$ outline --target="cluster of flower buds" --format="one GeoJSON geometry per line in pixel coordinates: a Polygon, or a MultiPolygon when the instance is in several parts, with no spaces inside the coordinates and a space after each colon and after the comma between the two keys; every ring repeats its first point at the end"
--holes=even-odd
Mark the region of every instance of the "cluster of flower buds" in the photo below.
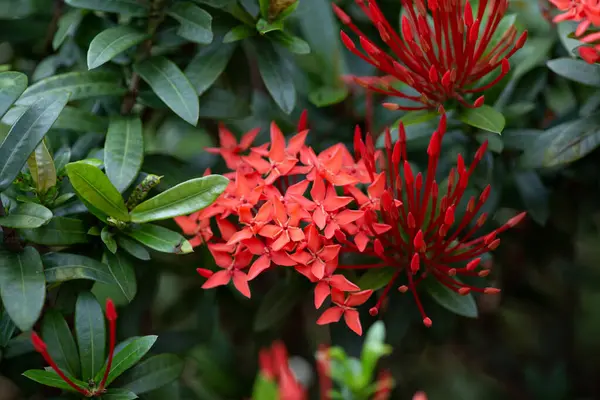
{"type": "Polygon", "coordinates": [[[600,59],[600,31],[597,30],[600,28],[600,2],[597,0],[550,0],[562,13],[556,16],[553,21],[556,23],[564,21],[572,21],[579,22],[575,35],[584,45],[578,48],[579,53],[582,58],[589,63],[597,63],[600,59]],[[593,27],[597,29],[590,29],[593,27]]]}
{"type": "Polygon", "coordinates": [[[306,113],[302,114],[296,135],[287,140],[275,123],[271,124],[271,142],[252,148],[257,130],[245,134],[239,143],[224,126],[220,127],[221,146],[208,151],[221,154],[232,171],[225,175],[232,179],[225,192],[209,207],[195,214],[176,218],[184,233],[191,236],[193,245],[206,243],[219,268],[217,272],[199,268],[198,273],[207,279],[202,288],[208,289],[231,283],[246,297],[252,296],[248,283],[267,270],[276,268],[296,271],[314,283],[314,305],[319,309],[330,296],[332,306],[318,318],[317,324],[337,322],[343,317],[349,328],[360,335],[362,330],[357,307],[365,303],[373,294],[372,290],[363,290],[343,275],[344,270],[365,270],[389,267],[397,270],[369,312],[375,316],[390,289],[396,287],[400,292],[412,291],[426,327],[432,325],[419,300],[417,285],[428,276],[462,296],[471,292],[498,293],[499,289],[474,287],[459,280],[459,276],[486,276],[490,271],[480,267],[481,256],[499,246],[498,234],[517,224],[526,214],[519,214],[501,227],[481,237],[474,237],[486,220],[487,214],[479,212],[490,194],[490,186],[486,187],[478,198],[470,198],[461,219],[455,222],[455,214],[468,186],[469,179],[488,146],[486,141],[478,151],[469,167],[460,154],[443,187],[438,186],[436,175],[442,141],[446,128],[446,116],[442,115],[438,128],[432,135],[428,150],[429,161],[426,175],[414,173],[407,159],[406,136],[403,126],[399,126],[399,140],[393,145],[389,129],[385,135],[385,150],[376,150],[372,135],[363,136],[359,128],[355,131],[353,155],[343,144],[337,144],[317,154],[307,145],[306,113]],[[379,259],[376,263],[345,265],[339,261],[342,253],[379,259]],[[212,232],[210,219],[215,221],[219,234],[212,232]]]}

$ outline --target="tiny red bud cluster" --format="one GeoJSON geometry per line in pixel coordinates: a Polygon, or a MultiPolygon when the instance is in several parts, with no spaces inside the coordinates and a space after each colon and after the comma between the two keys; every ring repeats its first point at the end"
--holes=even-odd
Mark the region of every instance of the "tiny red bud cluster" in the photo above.
{"type": "Polygon", "coordinates": [[[578,48],[580,56],[588,63],[596,63],[600,61],[600,33],[597,29],[589,31],[591,27],[600,28],[600,3],[596,0],[550,0],[562,13],[553,18],[553,22],[558,23],[564,21],[574,21],[579,22],[578,26],[575,32],[575,36],[584,44],[578,48]]]}

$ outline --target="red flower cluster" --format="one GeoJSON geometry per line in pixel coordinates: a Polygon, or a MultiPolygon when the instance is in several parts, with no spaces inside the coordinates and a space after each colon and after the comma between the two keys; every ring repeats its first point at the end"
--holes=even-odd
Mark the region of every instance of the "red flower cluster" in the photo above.
{"type": "Polygon", "coordinates": [[[583,44],[592,44],[592,46],[585,46],[579,47],[579,53],[582,58],[589,63],[595,63],[600,61],[600,31],[587,32],[591,26],[600,28],[600,2],[597,0],[550,0],[562,13],[556,16],[553,20],[556,23],[569,20],[579,22],[579,24],[575,32],[575,36],[580,39],[583,44]]]}
{"type": "Polygon", "coordinates": [[[393,285],[403,292],[411,289],[426,326],[431,325],[417,296],[417,284],[429,276],[459,294],[465,295],[472,291],[496,294],[499,289],[474,287],[461,282],[455,276],[486,276],[490,271],[479,267],[481,255],[499,246],[498,234],[517,224],[525,215],[520,214],[498,229],[482,237],[473,237],[486,220],[486,213],[478,214],[491,192],[487,186],[478,198],[470,198],[461,221],[455,221],[455,212],[466,190],[470,176],[485,152],[487,142],[477,152],[471,166],[467,167],[462,156],[458,156],[457,165],[450,173],[446,187],[437,187],[436,174],[442,140],[446,127],[446,116],[442,115],[439,128],[434,132],[428,149],[429,161],[427,175],[414,174],[407,159],[404,127],[399,128],[400,138],[393,146],[389,129],[386,133],[386,147],[383,152],[375,149],[372,136],[368,135],[364,141],[358,128],[355,133],[354,156],[340,143],[317,154],[304,143],[307,135],[305,114],[295,135],[287,143],[279,128],[272,123],[270,143],[256,147],[250,145],[257,131],[246,134],[239,146],[228,130],[221,126],[220,135],[224,147],[210,151],[219,152],[234,171],[226,175],[232,179],[225,192],[209,207],[189,217],[177,217],[176,221],[187,235],[196,235],[193,244],[206,242],[220,270],[197,269],[207,279],[202,288],[212,288],[232,282],[239,292],[250,298],[249,282],[269,268],[293,268],[315,284],[314,301],[318,309],[330,295],[333,306],[322,314],[316,323],[326,324],[344,319],[349,328],[360,335],[362,329],[357,308],[371,297],[373,290],[363,290],[339,272],[345,269],[369,269],[391,267],[397,270],[370,313],[376,315],[383,300],[393,285]],[[379,258],[376,264],[341,265],[339,259],[343,252],[379,258]],[[214,216],[220,235],[212,235],[208,220],[214,216]],[[400,283],[401,275],[406,276],[406,283],[400,283]]]}
{"type": "Polygon", "coordinates": [[[478,107],[484,103],[484,96],[479,97],[472,104],[467,101],[466,95],[483,92],[497,83],[508,73],[510,66],[508,59],[525,44],[527,31],[517,38],[516,27],[510,26],[496,41],[494,37],[508,6],[508,0],[480,0],[475,15],[468,0],[401,0],[405,13],[402,19],[400,36],[385,18],[375,0],[354,0],[377,29],[382,40],[392,51],[393,57],[382,50],[357,28],[348,15],[334,4],[334,10],[342,22],[358,36],[362,52],[345,32],[341,32],[342,41],[349,50],[384,73],[385,77],[354,77],[357,83],[374,92],[407,100],[410,105],[386,103],[386,107],[393,110],[417,110],[438,108],[451,98],[467,107],[478,107]],[[407,94],[396,85],[399,81],[418,91],[419,95],[407,94]],[[476,85],[483,78],[499,69],[499,74],[489,82],[476,85]]]}
{"type": "Polygon", "coordinates": [[[299,384],[289,366],[288,356],[286,347],[282,342],[278,341],[273,343],[271,349],[262,349],[259,354],[259,364],[260,372],[266,380],[277,382],[279,392],[279,399],[284,400],[307,400],[308,396],[306,391],[300,383],[299,384]]]}

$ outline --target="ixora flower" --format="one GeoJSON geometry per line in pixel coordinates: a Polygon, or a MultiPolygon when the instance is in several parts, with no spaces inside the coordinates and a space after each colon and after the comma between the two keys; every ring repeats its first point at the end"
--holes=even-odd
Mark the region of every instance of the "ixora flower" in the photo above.
{"type": "Polygon", "coordinates": [[[315,284],[314,301],[317,310],[330,297],[332,305],[318,319],[317,324],[328,324],[343,319],[350,329],[360,335],[362,329],[357,307],[367,302],[374,293],[370,288],[360,288],[341,273],[346,269],[358,271],[392,267],[394,273],[370,313],[377,314],[385,297],[393,287],[413,294],[426,326],[432,325],[419,300],[417,285],[425,279],[433,279],[461,296],[476,292],[492,294],[500,291],[495,288],[480,288],[461,282],[460,276],[486,276],[490,271],[480,266],[481,256],[500,245],[498,235],[521,221],[526,213],[519,214],[497,229],[480,237],[475,236],[486,220],[488,214],[480,212],[490,193],[489,184],[478,197],[466,199],[466,209],[459,220],[457,210],[466,192],[470,177],[485,153],[487,142],[478,149],[471,165],[467,166],[462,155],[458,155],[456,167],[449,172],[446,185],[438,185],[436,176],[442,142],[446,128],[446,116],[442,115],[438,128],[433,134],[427,151],[429,160],[426,174],[414,173],[407,159],[406,136],[403,126],[399,126],[399,140],[393,145],[390,132],[386,131],[384,151],[376,150],[371,134],[363,138],[358,127],[355,133],[353,155],[340,143],[317,154],[304,143],[307,135],[305,115],[298,133],[287,141],[277,125],[271,124],[271,143],[256,147],[246,146],[245,154],[236,154],[236,169],[226,190],[213,205],[188,217],[179,217],[175,220],[187,234],[195,235],[194,244],[206,243],[219,268],[217,272],[199,267],[198,273],[207,279],[202,288],[208,289],[232,283],[246,298],[252,296],[248,282],[270,269],[293,269],[315,284]],[[376,263],[347,265],[340,264],[340,256],[345,254],[379,259],[376,263]],[[210,219],[215,221],[216,231],[210,230],[210,219]]]}
{"type": "Polygon", "coordinates": [[[358,36],[362,52],[345,32],[341,32],[342,41],[350,51],[383,72],[384,77],[354,77],[355,82],[374,92],[403,99],[402,104],[386,103],[385,107],[394,110],[413,110],[436,109],[452,98],[467,107],[479,107],[485,102],[482,95],[471,104],[466,96],[483,92],[497,83],[508,73],[510,66],[508,59],[525,44],[528,32],[523,32],[518,38],[516,29],[513,25],[504,32],[497,32],[508,5],[508,0],[480,0],[475,14],[469,0],[400,0],[405,11],[401,21],[401,33],[397,32],[385,18],[375,0],[354,0],[377,29],[382,40],[391,50],[393,55],[387,54],[366,36],[343,10],[333,4],[334,11],[343,23],[358,36]],[[419,95],[403,92],[397,84],[401,82],[417,91],[419,95]],[[483,78],[497,71],[497,75],[489,81],[478,84],[483,78]]]}
{"type": "Polygon", "coordinates": [[[565,21],[572,21],[579,22],[575,35],[582,43],[592,45],[579,47],[579,53],[582,58],[589,63],[595,63],[600,61],[600,33],[597,29],[591,32],[587,32],[591,27],[600,28],[600,2],[597,0],[550,0],[562,13],[553,18],[554,23],[565,21]]]}

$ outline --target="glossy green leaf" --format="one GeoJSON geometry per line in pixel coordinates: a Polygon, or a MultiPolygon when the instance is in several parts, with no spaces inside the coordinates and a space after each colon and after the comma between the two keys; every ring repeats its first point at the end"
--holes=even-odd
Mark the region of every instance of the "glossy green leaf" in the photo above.
{"type": "Polygon", "coordinates": [[[264,40],[257,43],[255,47],[259,71],[267,89],[276,103],[285,113],[289,114],[293,111],[296,101],[296,90],[294,84],[292,75],[287,69],[284,61],[269,41],[264,40]]]}
{"type": "Polygon", "coordinates": [[[58,27],[56,32],[52,41],[52,46],[54,50],[57,50],[68,36],[74,34],[84,17],[86,12],[78,9],[74,9],[67,12],[61,16],[58,22],[58,27]]]}
{"type": "Polygon", "coordinates": [[[161,354],[147,359],[136,366],[123,375],[120,381],[123,388],[131,391],[137,394],[145,393],[161,387],[175,380],[181,375],[184,365],[183,361],[177,356],[172,354],[161,354]]]}
{"type": "Polygon", "coordinates": [[[144,146],[141,121],[139,117],[113,117],[110,123],[105,143],[104,160],[106,174],[118,191],[122,192],[127,189],[137,176],[143,162],[143,158],[144,146]]]}
{"type": "MultiPolygon", "coordinates": [[[[44,385],[61,389],[66,390],[72,392],[76,391],[70,386],[60,377],[53,371],[39,370],[29,370],[24,372],[23,375],[28,378],[43,385],[44,385]]],[[[74,383],[75,383],[83,387],[87,384],[76,379],[72,379],[74,383]]]]}
{"type": "Polygon", "coordinates": [[[87,55],[87,65],[90,70],[98,67],[111,60],[118,55],[128,49],[142,42],[148,38],[148,34],[137,30],[125,25],[107,29],[101,32],[91,41],[87,55]]]}
{"type": "Polygon", "coordinates": [[[56,185],[57,181],[57,172],[52,157],[43,140],[29,157],[27,161],[27,164],[38,193],[43,194],[48,190],[56,185]]]}
{"type": "Polygon", "coordinates": [[[532,170],[530,171],[519,171],[514,174],[514,180],[524,205],[529,215],[540,225],[545,225],[549,217],[550,211],[548,190],[542,181],[537,172],[532,170]]]}
{"type": "Polygon", "coordinates": [[[6,251],[0,251],[0,296],[5,308],[15,325],[22,331],[27,331],[32,328],[40,315],[44,304],[46,293],[46,282],[44,277],[43,266],[39,254],[35,248],[28,246],[20,253],[13,253],[6,251]]]}
{"type": "Polygon", "coordinates": [[[12,127],[4,140],[0,145],[0,191],[4,191],[13,181],[17,176],[29,156],[35,149],[42,140],[44,136],[58,117],[58,116],[68,101],[69,95],[63,92],[52,96],[45,96],[40,98],[25,111],[12,127]]]}
{"type": "Polygon", "coordinates": [[[477,306],[471,293],[465,296],[463,296],[453,291],[440,283],[434,278],[430,278],[423,281],[422,283],[426,290],[438,304],[451,311],[459,315],[471,318],[476,318],[478,314],[477,306]]]}
{"type": "Polygon", "coordinates": [[[398,269],[390,267],[386,267],[382,268],[371,269],[367,270],[360,278],[356,284],[363,290],[369,289],[376,290],[380,289],[386,286],[394,276],[398,269]]]}
{"type": "Polygon", "coordinates": [[[53,215],[51,211],[42,205],[35,203],[23,203],[18,205],[15,209],[11,211],[9,215],[4,217],[0,217],[0,226],[11,228],[37,228],[50,221],[53,215]]]}
{"type": "Polygon", "coordinates": [[[156,95],[174,112],[187,122],[193,125],[197,124],[199,113],[198,97],[194,88],[188,79],[175,63],[163,57],[155,57],[134,65],[134,70],[140,75],[142,79],[148,83],[156,95]]]}
{"type": "Polygon", "coordinates": [[[340,103],[347,98],[349,92],[346,87],[321,87],[309,93],[309,99],[315,106],[320,107],[325,107],[340,103]]]}
{"type": "Polygon", "coordinates": [[[461,121],[471,126],[495,133],[501,133],[505,125],[505,120],[503,115],[490,106],[482,105],[481,107],[462,110],[459,117],[461,121]]]}
{"type": "Polygon", "coordinates": [[[69,6],[99,11],[124,14],[134,16],[144,16],[148,14],[148,7],[138,0],[64,0],[69,6]]]}
{"type": "Polygon", "coordinates": [[[50,246],[65,246],[75,244],[88,242],[87,230],[82,220],[66,217],[54,216],[47,224],[35,229],[25,229],[20,231],[20,234],[27,240],[34,243],[50,246]]]}
{"type": "Polygon", "coordinates": [[[2,310],[0,314],[0,348],[5,348],[13,336],[16,330],[16,326],[10,317],[6,310],[2,310]]]}
{"type": "Polygon", "coordinates": [[[146,261],[150,260],[150,255],[146,249],[138,243],[126,237],[122,236],[118,236],[116,240],[119,247],[134,257],[140,260],[146,261]]]}
{"type": "Polygon", "coordinates": [[[62,282],[79,279],[91,280],[109,284],[115,282],[109,270],[107,265],[88,257],[75,254],[61,253],[48,253],[43,256],[44,272],[47,283],[62,282]]]}
{"type": "Polygon", "coordinates": [[[118,254],[105,253],[105,257],[111,274],[113,276],[114,282],[112,285],[118,288],[119,294],[125,297],[129,303],[131,302],[137,293],[137,283],[134,269],[132,265],[123,254],[117,253],[118,254]]]}
{"type": "Polygon", "coordinates": [[[0,73],[0,116],[3,116],[10,107],[25,90],[27,87],[28,81],[27,76],[19,72],[8,71],[0,73]]]}
{"type": "Polygon", "coordinates": [[[269,38],[270,38],[280,45],[284,47],[290,51],[296,54],[303,55],[310,53],[310,47],[308,43],[296,36],[291,35],[283,31],[276,31],[269,34],[269,38]]]}
{"type": "Polygon", "coordinates": [[[583,60],[570,58],[558,58],[547,62],[548,68],[555,73],[568,79],[582,84],[596,87],[600,87],[600,65],[587,63],[583,60]]]}
{"type": "MultiPolygon", "coordinates": [[[[127,222],[130,218],[123,199],[120,193],[112,184],[107,176],[94,166],[81,162],[67,164],[66,169],[69,179],[79,198],[89,204],[102,213],[121,221],[127,222]]],[[[94,210],[89,211],[94,212],[94,210]]]]}
{"type": "Polygon", "coordinates": [[[255,28],[251,26],[245,24],[241,24],[233,28],[224,36],[223,41],[224,44],[233,43],[245,39],[249,37],[257,35],[257,32],[255,28]]]}
{"type": "MultiPolygon", "coordinates": [[[[78,132],[93,132],[104,133],[108,126],[108,120],[104,117],[98,116],[89,112],[70,106],[63,107],[63,109],[58,118],[52,126],[52,129],[61,129],[70,130],[78,132]]],[[[7,125],[11,125],[15,123],[22,114],[27,110],[28,106],[12,106],[2,119],[2,122],[7,125]]]]}
{"type": "Polygon", "coordinates": [[[117,244],[114,238],[109,226],[104,226],[102,229],[100,236],[101,236],[101,239],[111,253],[115,254],[117,250],[117,244]]]}
{"type": "MultiPolygon", "coordinates": [[[[115,351],[113,362],[106,384],[110,385],[113,381],[127,370],[136,364],[150,349],[154,344],[158,336],[151,335],[149,336],[140,337],[131,341],[121,349],[118,353],[115,351]]],[[[106,363],[101,370],[96,375],[96,381],[99,381],[102,377],[106,368],[106,363]]]]}
{"type": "Polygon", "coordinates": [[[134,393],[126,389],[114,388],[109,388],[107,392],[102,395],[101,400],[129,400],[136,399],[139,397],[134,393]]]}
{"type": "Polygon", "coordinates": [[[294,306],[306,296],[306,292],[298,282],[291,282],[283,280],[276,284],[269,290],[261,301],[254,322],[254,330],[257,332],[262,332],[274,326],[283,320],[290,313],[294,306]]]}
{"type": "Polygon", "coordinates": [[[177,2],[169,9],[168,14],[179,22],[180,26],[177,31],[178,35],[193,42],[203,44],[207,44],[211,43],[213,39],[213,35],[211,26],[212,22],[212,17],[208,12],[188,1],[189,2],[177,2]]]}
{"type": "Polygon", "coordinates": [[[81,376],[84,381],[92,378],[101,370],[105,360],[105,350],[106,342],[105,319],[101,306],[93,295],[88,292],[82,292],[77,299],[75,309],[75,330],[79,352],[82,373],[81,376]]]}
{"type": "Polygon", "coordinates": [[[157,225],[148,224],[144,224],[126,232],[127,235],[148,247],[157,251],[166,253],[185,254],[193,252],[193,249],[191,245],[183,236],[178,233],[157,225]]]}
{"type": "Polygon", "coordinates": [[[45,96],[51,94],[58,96],[59,92],[63,97],[65,92],[70,93],[70,101],[80,100],[89,98],[105,96],[120,96],[124,94],[126,90],[121,84],[121,76],[112,72],[102,71],[90,71],[88,72],[70,72],[53,76],[39,81],[28,87],[16,103],[18,105],[32,105],[41,95],[45,96]]]}
{"type": "Polygon", "coordinates": [[[218,175],[210,175],[184,182],[169,189],[156,196],[137,205],[131,212],[131,221],[137,223],[144,223],[159,220],[170,219],[177,216],[186,215],[200,210],[210,205],[222,194],[229,182],[228,178],[218,175]]]}
{"type": "Polygon", "coordinates": [[[202,48],[187,66],[184,72],[190,82],[194,87],[198,96],[200,96],[209,89],[224,71],[232,56],[236,46],[232,44],[226,44],[214,42],[209,46],[202,48]]]}
{"type": "Polygon", "coordinates": [[[70,330],[62,314],[55,310],[49,310],[44,315],[41,328],[42,337],[47,346],[49,352],[53,359],[60,368],[71,376],[80,376],[81,369],[78,350],[70,330]]]}

